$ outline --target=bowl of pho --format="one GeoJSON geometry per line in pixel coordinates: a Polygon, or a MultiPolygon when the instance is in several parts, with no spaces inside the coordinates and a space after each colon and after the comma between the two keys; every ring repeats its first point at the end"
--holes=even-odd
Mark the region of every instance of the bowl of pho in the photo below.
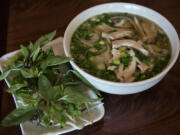
{"type": "Polygon", "coordinates": [[[146,7],[134,4],[126,3],[108,3],[106,4],[98,5],[90,8],[77,15],[70,23],[65,31],[64,40],[64,49],[66,56],[74,58],[71,62],[72,67],[76,70],[98,89],[104,92],[114,94],[130,94],[140,92],[150,88],[156,84],[165,76],[175,63],[178,57],[180,48],[178,35],[171,23],[164,17],[157,12],[146,7]]]}

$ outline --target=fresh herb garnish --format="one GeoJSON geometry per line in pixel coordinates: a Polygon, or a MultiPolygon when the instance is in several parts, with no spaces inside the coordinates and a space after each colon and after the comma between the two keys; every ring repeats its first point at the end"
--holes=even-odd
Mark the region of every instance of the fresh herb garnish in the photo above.
{"type": "Polygon", "coordinates": [[[92,102],[100,101],[100,98],[93,99],[89,97],[82,91],[78,90],[77,86],[83,83],[94,90],[100,97],[100,94],[97,89],[92,86],[85,78],[76,71],[72,69],[68,62],[73,59],[60,56],[55,56],[52,49],[49,49],[45,51],[42,50],[42,47],[53,39],[57,31],[53,31],[53,32],[44,36],[38,39],[34,44],[30,42],[28,47],[21,45],[21,50],[12,58],[3,65],[4,72],[0,76],[0,81],[4,79],[8,80],[11,86],[8,90],[8,92],[14,95],[18,101],[22,102],[22,106],[18,108],[13,111],[5,118],[3,120],[1,124],[7,126],[17,125],[26,121],[31,120],[35,120],[41,123],[47,127],[49,127],[54,124],[59,124],[62,128],[69,120],[69,115],[73,119],[81,116],[82,110],[86,110],[88,106],[92,106],[92,102]]]}
{"type": "Polygon", "coordinates": [[[132,60],[132,56],[128,55],[124,57],[122,57],[121,56],[120,61],[123,65],[124,63],[124,68],[127,68],[130,64],[132,60]]]}

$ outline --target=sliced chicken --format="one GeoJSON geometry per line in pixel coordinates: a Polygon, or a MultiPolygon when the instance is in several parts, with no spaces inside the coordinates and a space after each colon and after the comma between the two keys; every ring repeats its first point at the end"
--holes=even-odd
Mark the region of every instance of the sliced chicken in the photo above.
{"type": "Polygon", "coordinates": [[[137,64],[138,63],[137,67],[139,68],[141,73],[143,73],[149,69],[149,66],[148,66],[142,62],[136,57],[135,56],[136,60],[137,64]]]}
{"type": "Polygon", "coordinates": [[[107,34],[109,33],[102,32],[102,36],[103,38],[107,38],[111,40],[113,40],[126,37],[133,38],[131,37],[135,34],[134,33],[132,30],[128,29],[119,29],[118,31],[114,32],[107,34]]]}
{"type": "Polygon", "coordinates": [[[143,40],[144,41],[146,41],[147,38],[140,23],[138,19],[136,18],[138,17],[134,17],[134,23],[133,23],[136,30],[139,34],[143,40]]]}
{"type": "Polygon", "coordinates": [[[130,56],[134,57],[135,56],[135,52],[132,50],[129,51],[130,56]]]}
{"type": "Polygon", "coordinates": [[[148,66],[147,65],[143,63],[139,63],[137,66],[141,71],[141,73],[144,73],[148,68],[148,66]]]}
{"type": "Polygon", "coordinates": [[[100,37],[99,33],[92,33],[91,35],[91,39],[89,40],[92,44],[93,43],[97,42],[100,38],[100,37]]]}
{"type": "Polygon", "coordinates": [[[114,24],[115,27],[127,28],[131,28],[132,26],[132,25],[128,19],[123,19],[119,22],[114,24]]]}
{"type": "Polygon", "coordinates": [[[145,48],[144,50],[144,47],[140,44],[137,42],[133,40],[116,40],[112,42],[112,48],[118,48],[122,46],[132,47],[133,48],[138,50],[143,53],[143,54],[147,56],[149,53],[145,48]]]}
{"type": "Polygon", "coordinates": [[[111,52],[113,56],[112,60],[113,59],[114,60],[115,59],[119,59],[120,57],[120,51],[116,49],[113,48],[111,52]]]}
{"type": "Polygon", "coordinates": [[[138,63],[137,67],[141,70],[141,73],[144,73],[148,68],[148,66],[142,62],[135,56],[135,52],[132,50],[130,50],[129,53],[132,57],[134,57],[137,63],[138,63]]]}
{"type": "Polygon", "coordinates": [[[126,82],[133,82],[135,78],[132,76],[130,78],[126,79],[126,82]]]}
{"type": "Polygon", "coordinates": [[[95,56],[93,61],[94,61],[95,64],[98,64],[106,62],[105,61],[105,59],[99,55],[95,56]]]}
{"type": "Polygon", "coordinates": [[[81,39],[80,40],[81,42],[86,45],[92,47],[94,45],[92,43],[87,40],[81,39]]]}
{"type": "Polygon", "coordinates": [[[124,71],[123,68],[123,67],[124,66],[120,65],[118,71],[116,73],[118,80],[119,78],[121,82],[132,82],[134,79],[133,75],[136,70],[136,61],[134,56],[132,60],[132,61],[128,68],[127,67],[124,71]]]}
{"type": "Polygon", "coordinates": [[[114,25],[115,27],[126,28],[131,28],[132,27],[131,20],[131,19],[127,17],[123,17],[115,16],[116,17],[112,17],[113,23],[114,21],[114,25]],[[120,21],[117,20],[121,19],[120,20],[120,21]]]}
{"type": "Polygon", "coordinates": [[[116,66],[108,66],[108,68],[106,69],[113,71],[116,69],[116,66]]]}
{"type": "Polygon", "coordinates": [[[100,55],[103,59],[104,58],[105,63],[111,63],[112,61],[110,50],[110,48],[108,44],[107,46],[107,50],[100,55]]]}
{"type": "Polygon", "coordinates": [[[105,64],[101,63],[99,64],[97,64],[97,68],[101,70],[104,70],[105,68],[105,64]]]}
{"type": "Polygon", "coordinates": [[[110,48],[108,44],[107,46],[107,50],[99,55],[95,56],[93,62],[94,60],[95,64],[106,63],[111,63],[112,59],[111,60],[110,48]]]}
{"type": "Polygon", "coordinates": [[[132,76],[136,69],[136,61],[134,57],[133,57],[132,61],[128,68],[123,71],[123,75],[125,79],[125,80],[131,77],[132,77],[132,76]]]}
{"type": "Polygon", "coordinates": [[[88,50],[93,53],[95,53],[99,51],[97,50],[93,47],[88,50]]]}
{"type": "Polygon", "coordinates": [[[118,70],[115,70],[116,76],[122,83],[124,80],[124,73],[123,75],[124,65],[122,64],[120,64],[118,70]]]}
{"type": "Polygon", "coordinates": [[[143,22],[142,24],[141,24],[145,33],[147,38],[147,42],[150,43],[154,41],[157,34],[157,28],[155,28],[155,25],[143,22]]]}
{"type": "Polygon", "coordinates": [[[95,31],[105,32],[114,31],[112,30],[117,30],[117,28],[114,28],[104,23],[101,24],[97,26],[96,25],[95,31]]]}

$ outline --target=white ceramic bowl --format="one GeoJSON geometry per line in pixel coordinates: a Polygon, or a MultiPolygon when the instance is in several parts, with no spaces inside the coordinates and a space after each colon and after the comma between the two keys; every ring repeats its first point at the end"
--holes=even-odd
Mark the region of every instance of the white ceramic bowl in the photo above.
{"type": "Polygon", "coordinates": [[[64,42],[64,48],[65,54],[67,57],[71,57],[70,48],[70,44],[72,35],[79,25],[81,24],[89,18],[96,15],[109,12],[125,12],[134,14],[145,17],[159,25],[166,33],[169,37],[172,49],[172,55],[170,61],[168,65],[162,72],[155,76],[149,79],[142,81],[138,82],[126,83],[121,83],[109,81],[101,79],[89,74],[81,69],[81,68],[72,61],[70,62],[73,68],[79,72],[82,75],[98,89],[104,92],[114,94],[130,94],[140,92],[146,90],[150,88],[156,84],[165,76],[175,63],[178,57],[179,53],[180,45],[178,35],[176,31],[170,22],[164,17],[157,12],[151,9],[139,5],[127,3],[108,3],[106,4],[98,5],[88,9],[84,11],[75,17],[70,23],[67,28],[65,32],[64,39],[63,44],[64,42]]]}

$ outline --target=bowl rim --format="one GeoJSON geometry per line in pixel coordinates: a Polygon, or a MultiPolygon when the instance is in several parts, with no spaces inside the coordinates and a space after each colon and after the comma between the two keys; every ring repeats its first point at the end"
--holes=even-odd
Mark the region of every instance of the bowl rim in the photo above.
{"type": "MultiPolygon", "coordinates": [[[[85,71],[81,68],[73,61],[71,59],[70,63],[74,66],[75,66],[76,70],[80,71],[81,72],[92,79],[95,80],[108,84],[108,85],[125,86],[129,85],[130,86],[139,85],[143,85],[144,83],[148,83],[158,79],[163,75],[165,75],[173,66],[177,60],[178,56],[179,56],[180,46],[180,41],[177,33],[174,27],[170,22],[168,19],[167,19],[162,15],[156,11],[147,7],[140,5],[132,3],[120,2],[111,2],[109,3],[101,4],[93,6],[84,10],[74,17],[71,21],[66,29],[64,34],[63,45],[64,50],[65,54],[67,57],[71,57],[71,53],[67,51],[66,38],[68,36],[67,34],[70,29],[70,26],[74,23],[75,19],[82,15],[83,13],[88,11],[89,10],[101,7],[101,6],[110,5],[116,5],[116,4],[136,6],[136,7],[150,11],[150,12],[159,16],[166,21],[171,28],[173,32],[176,37],[175,38],[177,41],[177,45],[176,43],[177,48],[175,52],[174,58],[172,60],[172,55],[167,65],[161,72],[152,77],[145,80],[134,82],[116,82],[99,78],[93,75],[92,75],[85,71]]],[[[172,50],[171,49],[171,54],[172,54],[172,50]]],[[[150,20],[152,21],[151,18],[150,20]]],[[[172,46],[171,43],[170,45],[172,46]]],[[[105,11],[104,13],[106,13],[105,11]]],[[[143,17],[145,17],[144,15],[143,17]]],[[[70,47],[70,44],[69,45],[70,47]]]]}

